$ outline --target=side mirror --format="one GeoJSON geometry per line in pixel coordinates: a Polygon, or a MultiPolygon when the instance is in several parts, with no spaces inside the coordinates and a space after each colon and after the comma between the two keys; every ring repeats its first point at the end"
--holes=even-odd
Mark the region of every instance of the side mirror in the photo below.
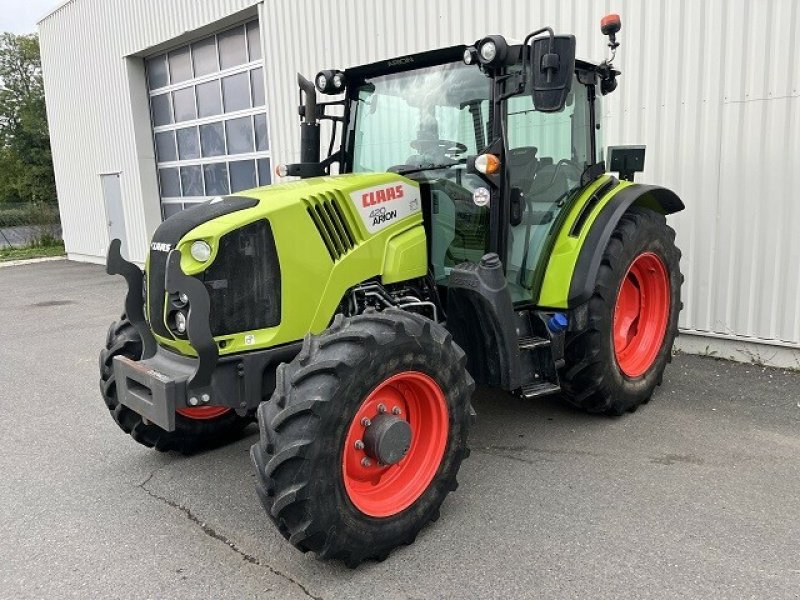
{"type": "Polygon", "coordinates": [[[575,68],[576,38],[572,35],[558,35],[533,39],[531,54],[531,74],[533,103],[536,110],[543,112],[558,112],[564,108],[571,85],[575,68]]]}

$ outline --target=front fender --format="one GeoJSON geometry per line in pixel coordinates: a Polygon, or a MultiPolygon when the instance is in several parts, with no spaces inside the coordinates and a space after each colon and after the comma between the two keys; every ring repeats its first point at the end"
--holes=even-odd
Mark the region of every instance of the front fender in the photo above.
{"type": "Polygon", "coordinates": [[[593,293],[603,253],[622,215],[633,205],[651,209],[666,215],[681,211],[685,208],[684,203],[672,190],[658,186],[621,182],[616,186],[611,188],[597,204],[578,231],[570,222],[564,224],[549,260],[538,302],[540,306],[556,308],[572,308],[589,300],[593,293]]]}

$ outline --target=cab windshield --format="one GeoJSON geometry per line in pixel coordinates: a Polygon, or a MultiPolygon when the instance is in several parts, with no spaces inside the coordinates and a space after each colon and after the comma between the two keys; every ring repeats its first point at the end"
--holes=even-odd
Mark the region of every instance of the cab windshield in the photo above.
{"type": "Polygon", "coordinates": [[[434,167],[450,167],[462,162],[466,156],[475,154],[486,146],[491,80],[474,66],[468,66],[461,63],[449,63],[444,65],[371,78],[358,88],[351,110],[354,117],[351,121],[352,159],[352,172],[365,172],[402,171],[434,167]]]}

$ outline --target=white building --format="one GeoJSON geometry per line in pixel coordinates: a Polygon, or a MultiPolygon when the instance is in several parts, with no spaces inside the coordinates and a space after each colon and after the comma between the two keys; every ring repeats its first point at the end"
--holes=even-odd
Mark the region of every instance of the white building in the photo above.
{"type": "Polygon", "coordinates": [[[796,0],[708,0],[687,3],[665,0],[502,0],[492,3],[465,0],[70,0],[42,19],[40,29],[48,112],[65,245],[70,259],[102,263],[110,236],[122,236],[133,260],[143,261],[149,236],[163,217],[207,196],[270,182],[271,164],[298,159],[298,135],[296,71],[312,77],[320,68],[340,68],[456,43],[469,43],[491,32],[519,39],[544,24],[578,36],[578,56],[601,60],[606,46],[597,23],[608,10],[622,14],[621,48],[615,64],[623,73],[618,91],[605,99],[605,144],[647,144],[646,171],[638,179],[671,187],[685,200],[687,210],[671,218],[683,253],[682,269],[686,277],[680,344],[685,350],[800,368],[800,200],[794,175],[800,164],[800,6],[796,0]]]}

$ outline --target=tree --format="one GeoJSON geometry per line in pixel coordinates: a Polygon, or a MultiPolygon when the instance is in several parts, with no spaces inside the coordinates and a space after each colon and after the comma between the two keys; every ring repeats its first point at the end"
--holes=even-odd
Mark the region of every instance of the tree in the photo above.
{"type": "Polygon", "coordinates": [[[0,35],[0,173],[0,200],[23,200],[35,202],[56,202],[55,186],[44,96],[44,86],[41,65],[39,43],[37,34],[23,35],[4,33],[0,35]]]}

